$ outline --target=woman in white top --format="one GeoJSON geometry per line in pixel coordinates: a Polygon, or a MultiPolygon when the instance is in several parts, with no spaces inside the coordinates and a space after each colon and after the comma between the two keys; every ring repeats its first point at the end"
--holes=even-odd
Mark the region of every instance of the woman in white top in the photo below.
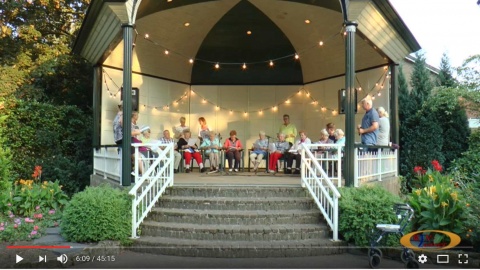
{"type": "Polygon", "coordinates": [[[379,119],[379,131],[377,137],[377,145],[386,146],[390,145],[389,144],[390,132],[390,123],[388,118],[388,114],[383,107],[376,108],[380,118],[379,119]]]}

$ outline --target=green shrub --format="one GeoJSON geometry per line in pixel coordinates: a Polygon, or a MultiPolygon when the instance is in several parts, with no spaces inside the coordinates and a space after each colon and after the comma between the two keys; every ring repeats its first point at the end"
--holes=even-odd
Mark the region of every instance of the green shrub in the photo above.
{"type": "Polygon", "coordinates": [[[463,175],[470,181],[476,182],[480,182],[480,131],[474,131],[470,136],[468,140],[469,144],[469,147],[467,151],[463,153],[461,157],[453,162],[450,168],[450,171],[457,172],[463,175]]]}
{"type": "Polygon", "coordinates": [[[53,181],[58,180],[68,194],[73,194],[88,184],[88,178],[84,176],[92,171],[93,158],[91,144],[92,128],[92,115],[86,114],[77,107],[63,105],[59,106],[43,103],[13,99],[5,102],[2,111],[9,121],[0,121],[0,139],[4,139],[2,146],[10,149],[12,163],[10,173],[11,180],[16,179],[29,179],[32,166],[39,165],[43,167],[45,177],[53,181]]]}
{"type": "Polygon", "coordinates": [[[126,241],[131,234],[131,221],[132,217],[131,206],[132,201],[130,196],[126,192],[107,186],[101,186],[99,187],[87,187],[85,190],[74,195],[64,211],[61,226],[62,236],[69,241],[82,242],[96,242],[104,240],[115,240],[126,241]]]}
{"type": "MultiPolygon", "coordinates": [[[[401,203],[401,199],[379,186],[364,186],[359,188],[344,187],[340,189],[341,197],[339,201],[340,212],[339,231],[345,240],[349,242],[353,242],[356,246],[362,247],[366,247],[370,245],[370,239],[372,232],[375,228],[376,224],[397,224],[398,220],[393,209],[394,203],[401,203]]],[[[398,244],[398,241],[386,243],[390,245],[398,244]]]]}

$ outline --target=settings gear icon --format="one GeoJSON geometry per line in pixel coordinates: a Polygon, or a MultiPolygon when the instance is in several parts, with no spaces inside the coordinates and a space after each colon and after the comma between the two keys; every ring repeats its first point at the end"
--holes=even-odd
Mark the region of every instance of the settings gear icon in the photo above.
{"type": "Polygon", "coordinates": [[[422,254],[418,256],[418,262],[419,262],[423,264],[427,262],[427,256],[423,254],[422,254]]]}

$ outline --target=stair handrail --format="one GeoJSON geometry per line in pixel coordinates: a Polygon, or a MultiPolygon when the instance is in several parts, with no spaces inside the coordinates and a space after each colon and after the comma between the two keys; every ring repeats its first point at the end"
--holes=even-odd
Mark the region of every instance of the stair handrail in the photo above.
{"type": "MultiPolygon", "coordinates": [[[[313,144],[300,144],[301,156],[301,185],[308,190],[333,232],[333,241],[338,241],[339,211],[339,199],[341,195],[336,187],[317,160],[311,151],[313,144]],[[316,174],[320,174],[321,178],[316,174]]],[[[337,148],[337,153],[341,153],[341,145],[328,145],[332,148],[337,148]]]]}
{"type": "Polygon", "coordinates": [[[132,203],[132,238],[137,238],[137,231],[140,225],[156,203],[160,197],[168,187],[173,186],[174,180],[173,176],[174,164],[174,143],[135,143],[131,145],[135,148],[135,184],[128,193],[133,196],[132,203]],[[158,148],[158,157],[154,159],[145,172],[140,176],[138,176],[138,161],[140,157],[139,147],[146,146],[158,148]]]}

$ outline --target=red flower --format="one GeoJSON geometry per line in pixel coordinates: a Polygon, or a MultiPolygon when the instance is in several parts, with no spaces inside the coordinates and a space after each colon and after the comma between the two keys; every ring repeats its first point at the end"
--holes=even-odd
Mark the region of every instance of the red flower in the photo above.
{"type": "Polygon", "coordinates": [[[35,166],[34,173],[32,175],[33,178],[36,179],[40,177],[42,172],[42,167],[40,166],[35,166]]]}
{"type": "Polygon", "coordinates": [[[422,172],[424,172],[423,168],[420,166],[415,166],[414,168],[414,172],[418,174],[422,174],[422,172]]]}
{"type": "Polygon", "coordinates": [[[435,170],[439,172],[441,172],[443,169],[441,165],[437,160],[433,160],[431,163],[435,170]]]}

